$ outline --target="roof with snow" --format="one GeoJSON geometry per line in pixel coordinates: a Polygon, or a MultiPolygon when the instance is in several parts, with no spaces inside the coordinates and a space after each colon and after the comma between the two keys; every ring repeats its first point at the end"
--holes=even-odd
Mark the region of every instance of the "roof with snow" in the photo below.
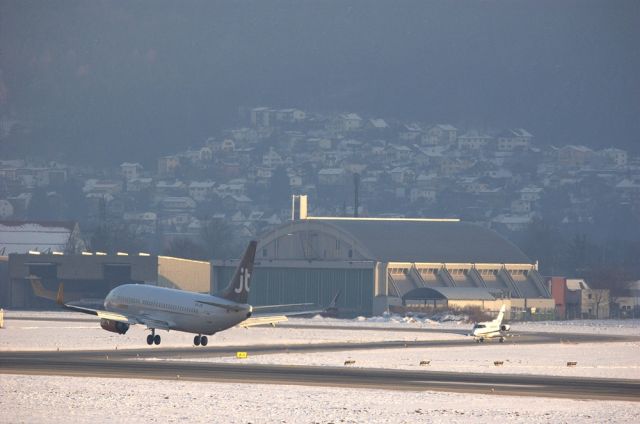
{"type": "Polygon", "coordinates": [[[0,221],[0,254],[5,255],[16,253],[22,254],[31,251],[47,252],[50,251],[64,251],[70,240],[71,235],[77,227],[76,222],[60,222],[38,221],[22,222],[24,221],[0,221]]]}
{"type": "Polygon", "coordinates": [[[374,118],[376,119],[370,119],[369,121],[373,127],[381,129],[386,128],[388,128],[388,125],[385,120],[378,118],[374,118]]]}
{"type": "Polygon", "coordinates": [[[430,128],[432,128],[436,127],[446,131],[457,131],[457,128],[449,124],[437,124],[430,128]]]}

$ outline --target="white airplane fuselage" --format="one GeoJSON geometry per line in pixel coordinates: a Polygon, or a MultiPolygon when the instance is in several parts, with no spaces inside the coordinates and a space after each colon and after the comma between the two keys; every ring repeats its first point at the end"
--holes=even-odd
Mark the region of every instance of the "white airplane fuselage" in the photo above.
{"type": "Polygon", "coordinates": [[[503,304],[496,319],[492,321],[482,322],[475,324],[472,329],[470,335],[473,336],[475,341],[481,342],[487,339],[496,338],[503,342],[507,332],[510,331],[510,326],[502,323],[506,309],[503,304]]]}
{"type": "Polygon", "coordinates": [[[235,326],[250,317],[252,309],[250,305],[241,305],[223,298],[197,293],[142,284],[125,284],[112,289],[105,299],[104,306],[107,311],[130,316],[144,316],[150,319],[170,323],[170,330],[209,335],[235,326]],[[205,302],[228,305],[229,309],[224,308],[205,303],[205,302]]]}
{"type": "Polygon", "coordinates": [[[485,323],[481,323],[477,324],[473,327],[471,335],[477,338],[484,338],[486,339],[496,337],[503,335],[502,331],[500,329],[500,325],[495,325],[490,322],[485,323]]]}

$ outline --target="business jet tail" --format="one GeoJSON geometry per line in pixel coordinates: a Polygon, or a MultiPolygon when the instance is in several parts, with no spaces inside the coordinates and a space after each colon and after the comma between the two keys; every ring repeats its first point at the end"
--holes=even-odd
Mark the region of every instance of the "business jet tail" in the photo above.
{"type": "Polygon", "coordinates": [[[496,319],[494,321],[497,325],[501,325],[503,320],[506,309],[506,306],[503,304],[496,319]]]}

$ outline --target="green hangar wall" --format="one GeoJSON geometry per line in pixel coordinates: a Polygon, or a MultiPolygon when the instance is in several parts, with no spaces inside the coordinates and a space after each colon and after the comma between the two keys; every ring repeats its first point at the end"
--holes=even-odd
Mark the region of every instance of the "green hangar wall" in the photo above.
{"type": "MultiPolygon", "coordinates": [[[[292,261],[272,261],[256,261],[252,278],[249,303],[255,306],[284,304],[309,303],[326,306],[336,293],[340,292],[340,309],[342,314],[349,315],[365,314],[371,316],[374,295],[373,286],[374,263],[365,261],[348,263],[336,262],[292,261]]],[[[221,291],[229,282],[235,269],[237,261],[212,261],[212,292],[221,291]]]]}

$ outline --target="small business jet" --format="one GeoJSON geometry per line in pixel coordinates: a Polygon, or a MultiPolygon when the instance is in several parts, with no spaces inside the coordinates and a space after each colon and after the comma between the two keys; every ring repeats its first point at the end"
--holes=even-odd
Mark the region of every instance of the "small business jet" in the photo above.
{"type": "Polygon", "coordinates": [[[476,323],[472,329],[471,335],[477,343],[483,342],[487,339],[498,338],[500,343],[504,342],[507,332],[510,331],[510,326],[506,324],[502,324],[506,308],[503,304],[496,319],[491,321],[476,323]]]}
{"type": "Polygon", "coordinates": [[[311,304],[279,305],[253,307],[247,303],[257,243],[251,240],[229,284],[220,294],[215,296],[142,284],[125,284],[117,287],[110,291],[104,301],[104,310],[93,309],[63,302],[63,284],[59,285],[56,302],[68,310],[95,315],[99,318],[101,327],[105,330],[125,335],[131,325],[138,324],[144,325],[152,332],[147,337],[147,345],[160,344],[161,338],[156,330],[173,330],[196,334],[193,343],[197,346],[206,346],[208,342],[207,335],[211,335],[238,325],[242,327],[271,324],[287,320],[287,316],[320,313],[324,310],[298,311],[273,316],[254,314],[254,310],[291,306],[309,305],[311,304]]]}

